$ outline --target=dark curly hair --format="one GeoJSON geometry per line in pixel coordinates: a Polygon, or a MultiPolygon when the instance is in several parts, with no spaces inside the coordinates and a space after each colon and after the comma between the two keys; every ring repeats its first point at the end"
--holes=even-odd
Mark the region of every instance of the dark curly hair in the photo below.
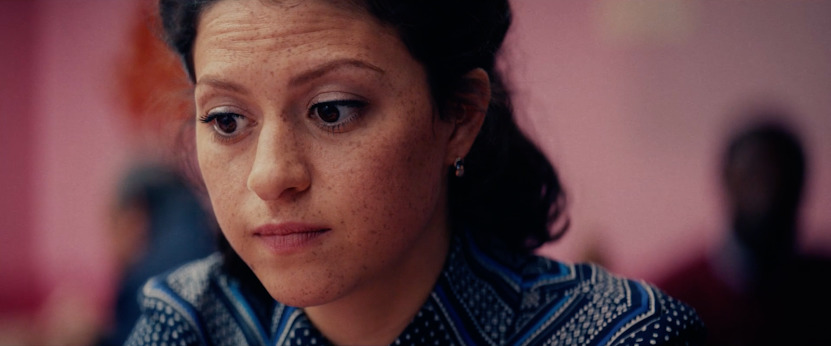
{"type": "MultiPolygon", "coordinates": [[[[442,109],[465,103],[458,95],[469,86],[464,76],[473,69],[482,68],[490,77],[492,95],[482,128],[465,160],[465,174],[463,178],[450,178],[449,195],[450,214],[456,231],[464,226],[484,249],[505,248],[517,253],[529,253],[545,243],[560,238],[568,226],[563,189],[553,166],[539,148],[522,133],[516,124],[509,91],[496,66],[496,59],[512,20],[511,9],[507,0],[350,0],[352,4],[362,8],[387,25],[395,29],[413,57],[424,66],[433,98],[443,120],[449,116],[442,109]]],[[[194,77],[192,52],[200,14],[210,5],[221,0],[160,0],[159,5],[167,44],[179,54],[192,82],[194,77]]]]}

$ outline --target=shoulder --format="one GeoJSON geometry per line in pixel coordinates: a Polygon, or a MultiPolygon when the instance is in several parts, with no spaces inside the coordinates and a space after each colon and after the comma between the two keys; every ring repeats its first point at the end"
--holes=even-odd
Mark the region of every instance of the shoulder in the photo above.
{"type": "Polygon", "coordinates": [[[617,345],[640,344],[650,345],[673,344],[697,344],[703,342],[703,325],[693,309],[668,295],[649,283],[618,276],[597,265],[588,263],[574,264],[565,264],[537,257],[536,263],[557,263],[564,268],[562,279],[558,282],[546,282],[533,279],[534,284],[525,284],[530,287],[523,295],[551,297],[545,304],[530,308],[529,314],[537,317],[537,323],[542,327],[534,331],[541,337],[537,340],[545,344],[588,344],[617,345]]]}
{"type": "Polygon", "coordinates": [[[228,286],[228,277],[222,273],[222,257],[218,252],[202,259],[188,263],[170,272],[156,276],[147,281],[139,293],[139,303],[142,314],[129,339],[127,345],[145,345],[155,343],[168,343],[188,345],[203,345],[213,343],[219,327],[230,326],[218,333],[233,339],[244,338],[238,328],[233,328],[233,317],[224,303],[227,295],[223,288],[228,286]]]}
{"type": "Polygon", "coordinates": [[[467,246],[464,256],[458,250],[450,257],[457,256],[464,260],[452,259],[447,287],[452,296],[458,296],[459,309],[466,318],[461,318],[472,335],[481,335],[487,344],[546,345],[686,344],[699,344],[703,335],[703,326],[694,310],[648,283],[615,275],[599,266],[587,263],[575,264],[556,261],[545,257],[499,253],[483,253],[474,246],[467,246]]]}
{"type": "Polygon", "coordinates": [[[169,272],[152,278],[146,283],[141,292],[141,299],[158,299],[173,303],[192,306],[199,306],[206,296],[211,294],[212,283],[224,277],[222,270],[223,259],[221,254],[215,253],[202,259],[190,262],[169,272]]]}

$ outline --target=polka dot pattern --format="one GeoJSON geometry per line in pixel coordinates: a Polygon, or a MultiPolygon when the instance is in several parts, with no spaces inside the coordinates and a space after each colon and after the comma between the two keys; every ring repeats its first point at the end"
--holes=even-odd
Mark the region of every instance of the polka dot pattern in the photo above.
{"type": "Polygon", "coordinates": [[[281,342],[278,342],[279,345],[294,346],[331,345],[331,343],[314,327],[309,319],[302,313],[297,320],[292,324],[288,328],[287,338],[281,342]]]}
{"type": "Polygon", "coordinates": [[[401,335],[393,342],[393,345],[457,345],[459,344],[452,332],[447,326],[447,322],[443,318],[437,308],[434,301],[431,299],[424,305],[401,335]]]}
{"type": "Polygon", "coordinates": [[[619,340],[618,345],[663,345],[667,344],[676,345],[697,345],[700,340],[695,336],[705,332],[704,327],[693,309],[677,300],[667,295],[657,294],[657,302],[660,307],[659,311],[664,312],[651,321],[650,323],[639,328],[635,328],[627,335],[619,340]]]}
{"type": "Polygon", "coordinates": [[[504,344],[506,330],[514,321],[515,315],[513,310],[504,299],[500,298],[499,294],[495,291],[495,287],[469,269],[469,265],[462,251],[452,251],[445,271],[446,283],[452,293],[459,301],[463,302],[462,306],[463,310],[477,329],[481,332],[481,336],[485,338],[489,344],[504,344]]]}
{"type": "Polygon", "coordinates": [[[209,290],[204,295],[202,300],[201,309],[203,319],[209,338],[216,344],[224,344],[230,341],[235,345],[244,345],[248,343],[242,329],[242,326],[238,323],[233,314],[223,302],[221,298],[217,296],[216,292],[209,290]]]}
{"type": "Polygon", "coordinates": [[[183,316],[160,300],[154,299],[149,299],[144,301],[144,313],[140,318],[131,335],[125,345],[128,346],[140,345],[157,346],[176,346],[195,345],[199,343],[198,335],[191,325],[184,322],[183,316]]]}

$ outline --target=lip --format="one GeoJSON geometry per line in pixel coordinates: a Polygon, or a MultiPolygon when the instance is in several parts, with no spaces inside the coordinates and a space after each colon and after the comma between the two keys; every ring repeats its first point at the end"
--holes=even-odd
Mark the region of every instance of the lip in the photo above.
{"type": "Polygon", "coordinates": [[[297,222],[287,222],[276,224],[268,224],[258,227],[253,231],[253,235],[260,240],[276,254],[286,254],[302,250],[302,249],[311,245],[315,241],[330,231],[329,227],[297,222]]]}

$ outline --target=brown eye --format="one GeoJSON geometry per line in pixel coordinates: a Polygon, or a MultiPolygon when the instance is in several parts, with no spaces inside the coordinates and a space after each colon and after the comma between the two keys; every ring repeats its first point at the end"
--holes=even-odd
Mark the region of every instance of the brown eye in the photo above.
{"type": "Polygon", "coordinates": [[[237,120],[235,114],[227,113],[218,115],[215,119],[215,129],[223,134],[229,135],[234,133],[237,128],[237,120]]]}
{"type": "Polygon", "coordinates": [[[317,106],[316,111],[318,117],[325,122],[329,123],[333,123],[338,121],[340,117],[340,111],[336,105],[331,103],[325,103],[317,106]]]}
{"type": "Polygon", "coordinates": [[[246,117],[242,115],[230,112],[217,112],[200,117],[200,121],[206,124],[212,125],[213,129],[217,135],[224,137],[236,137],[241,132],[251,125],[250,120],[246,117]]]}
{"type": "Polygon", "coordinates": [[[348,130],[348,126],[363,115],[363,111],[367,106],[367,102],[360,100],[334,100],[315,104],[309,108],[308,116],[314,120],[320,127],[328,132],[335,133],[339,133],[348,130]]]}
{"type": "Polygon", "coordinates": [[[360,110],[366,106],[366,102],[355,100],[341,100],[337,101],[322,102],[314,105],[310,110],[310,115],[318,118],[325,123],[330,124],[343,121],[355,117],[360,110]]]}

